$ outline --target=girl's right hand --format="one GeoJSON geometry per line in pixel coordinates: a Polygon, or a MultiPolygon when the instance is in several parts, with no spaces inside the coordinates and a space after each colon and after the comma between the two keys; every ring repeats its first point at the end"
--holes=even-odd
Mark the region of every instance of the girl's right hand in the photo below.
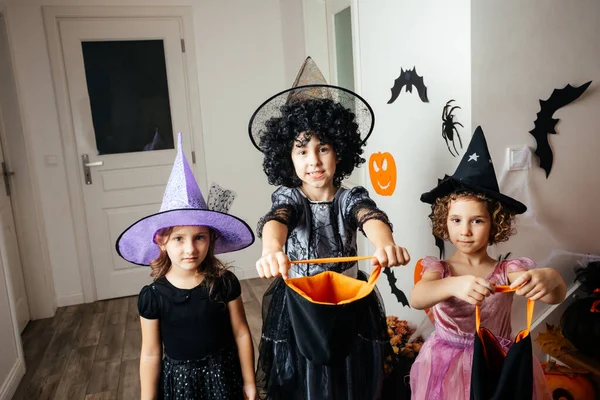
{"type": "Polygon", "coordinates": [[[481,305],[481,304],[485,298],[494,293],[494,285],[490,282],[484,279],[470,275],[465,275],[463,276],[454,277],[455,285],[454,296],[473,305],[481,305]]]}
{"type": "Polygon", "coordinates": [[[271,252],[264,252],[262,257],[256,262],[256,267],[258,274],[261,278],[268,278],[281,276],[286,280],[288,277],[288,271],[290,268],[290,261],[287,255],[281,251],[275,251],[271,252]]]}

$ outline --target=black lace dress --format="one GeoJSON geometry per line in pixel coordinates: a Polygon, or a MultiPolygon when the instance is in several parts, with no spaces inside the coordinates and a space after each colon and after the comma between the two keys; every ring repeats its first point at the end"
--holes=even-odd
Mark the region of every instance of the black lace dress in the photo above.
{"type": "Polygon", "coordinates": [[[212,289],[204,282],[192,289],[181,289],[174,286],[163,276],[141,290],[138,300],[138,309],[141,316],[147,319],[159,319],[160,333],[164,348],[164,354],[159,385],[159,398],[171,400],[190,400],[203,399],[236,400],[243,399],[243,384],[240,362],[232,330],[227,304],[240,296],[241,290],[239,282],[233,273],[227,272],[215,282],[212,289]]]}
{"type": "MultiPolygon", "coordinates": [[[[256,378],[260,397],[264,399],[317,399],[370,400],[380,398],[384,375],[383,369],[384,359],[391,350],[388,339],[385,311],[379,292],[375,289],[369,297],[369,311],[360,328],[354,349],[343,365],[334,367],[314,364],[301,355],[294,341],[286,305],[285,283],[281,277],[273,282],[264,295],[262,306],[263,329],[259,349],[259,357],[256,378]]],[[[379,209],[364,188],[339,189],[332,202],[315,202],[308,200],[299,189],[281,187],[272,194],[272,209],[259,222],[257,231],[260,238],[265,223],[273,219],[288,226],[286,252],[291,260],[349,256],[357,255],[356,237],[365,222],[371,219],[378,219],[390,225],[387,215],[379,209]]],[[[358,269],[357,263],[334,263],[330,264],[291,264],[290,277],[311,276],[327,270],[339,272],[355,278],[366,280],[366,274],[358,269]]]]}

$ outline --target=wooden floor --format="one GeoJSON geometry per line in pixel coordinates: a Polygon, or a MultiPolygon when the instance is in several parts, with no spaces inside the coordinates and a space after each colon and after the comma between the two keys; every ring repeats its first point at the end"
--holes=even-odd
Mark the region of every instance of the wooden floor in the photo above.
{"type": "MultiPolygon", "coordinates": [[[[13,400],[96,400],[139,399],[139,360],[141,344],[140,324],[137,309],[137,296],[59,308],[53,318],[31,321],[22,334],[27,371],[18,388],[13,400]]],[[[242,281],[242,297],[256,352],[261,332],[261,306],[262,296],[271,280],[251,279],[242,281]]]]}

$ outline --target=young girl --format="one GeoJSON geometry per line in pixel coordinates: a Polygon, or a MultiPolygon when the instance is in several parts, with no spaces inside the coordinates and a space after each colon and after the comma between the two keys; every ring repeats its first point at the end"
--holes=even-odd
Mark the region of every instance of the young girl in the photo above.
{"type": "MultiPolygon", "coordinates": [[[[327,84],[313,61],[307,58],[292,88],[272,97],[256,111],[250,122],[250,135],[255,146],[265,154],[263,166],[271,185],[283,185],[272,194],[272,209],[258,223],[258,233],[263,239],[262,257],[255,264],[261,278],[311,276],[327,270],[366,280],[365,274],[359,271],[357,263],[306,264],[290,266],[290,260],[353,256],[357,254],[357,229],[366,235],[376,248],[375,257],[383,267],[407,264],[410,258],[406,250],[395,244],[387,215],[379,209],[363,187],[341,188],[341,181],[365,160],[361,156],[364,142],[372,130],[373,116],[369,105],[356,94],[327,84]]],[[[300,354],[293,339],[286,304],[285,283],[279,278],[268,289],[263,298],[263,331],[259,351],[257,385],[261,396],[271,399],[378,399],[382,384],[384,352],[389,345],[383,305],[377,292],[371,293],[369,317],[360,329],[360,339],[343,366],[335,367],[314,364],[300,354]]]]}
{"type": "MultiPolygon", "coordinates": [[[[253,346],[243,307],[240,284],[234,274],[228,271],[214,255],[244,248],[254,243],[253,233],[245,222],[227,213],[208,209],[183,153],[179,136],[178,152],[164,196],[160,212],[142,219],[125,230],[117,241],[117,250],[124,259],[133,263],[151,266],[154,282],[141,290],[138,301],[142,332],[142,347],[140,361],[141,399],[256,399],[253,346]]],[[[227,206],[232,202],[223,199],[216,203],[227,206]]]]}
{"type": "MultiPolygon", "coordinates": [[[[481,324],[495,334],[506,351],[512,339],[511,318],[512,293],[494,293],[494,285],[510,285],[518,295],[552,304],[562,302],[566,293],[566,286],[560,275],[551,268],[535,268],[535,263],[527,258],[497,261],[487,254],[487,246],[506,241],[514,233],[513,224],[515,215],[526,211],[525,205],[500,193],[482,129],[478,127],[464,156],[454,175],[445,179],[433,190],[422,195],[421,200],[432,205],[431,219],[434,235],[452,243],[457,250],[447,261],[428,256],[419,261],[423,269],[422,277],[411,292],[410,303],[413,308],[420,309],[432,308],[435,330],[425,343],[413,365],[410,373],[411,399],[448,399],[457,400],[470,398],[470,385],[475,327],[475,304],[481,307],[481,324]]],[[[534,359],[534,399],[551,399],[538,361],[534,359]]]]}

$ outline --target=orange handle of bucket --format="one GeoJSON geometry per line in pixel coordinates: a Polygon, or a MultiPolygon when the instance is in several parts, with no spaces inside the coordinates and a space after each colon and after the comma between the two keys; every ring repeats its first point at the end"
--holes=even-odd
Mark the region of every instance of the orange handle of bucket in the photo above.
{"type": "MultiPolygon", "coordinates": [[[[535,302],[529,299],[528,298],[527,305],[527,329],[523,331],[522,330],[518,337],[525,337],[530,331],[533,318],[534,306],[535,302]]],[[[518,288],[511,289],[509,285],[501,285],[499,286],[495,286],[495,293],[502,293],[515,292],[518,288]]],[[[480,324],[480,307],[476,305],[476,332],[479,332],[480,324]]]]}
{"type": "MultiPolygon", "coordinates": [[[[600,300],[595,300],[590,309],[590,312],[593,313],[600,313],[600,300]]],[[[595,290],[594,288],[593,294],[597,296],[600,296],[600,288],[596,288],[595,290]]]]}
{"type": "MultiPolygon", "coordinates": [[[[352,256],[350,257],[343,257],[323,258],[302,260],[298,260],[290,261],[291,264],[322,264],[327,263],[350,262],[359,261],[373,259],[377,258],[373,256],[352,256]]],[[[374,287],[376,282],[380,276],[382,267],[378,262],[374,269],[371,273],[367,282],[368,286],[374,287]]]]}

